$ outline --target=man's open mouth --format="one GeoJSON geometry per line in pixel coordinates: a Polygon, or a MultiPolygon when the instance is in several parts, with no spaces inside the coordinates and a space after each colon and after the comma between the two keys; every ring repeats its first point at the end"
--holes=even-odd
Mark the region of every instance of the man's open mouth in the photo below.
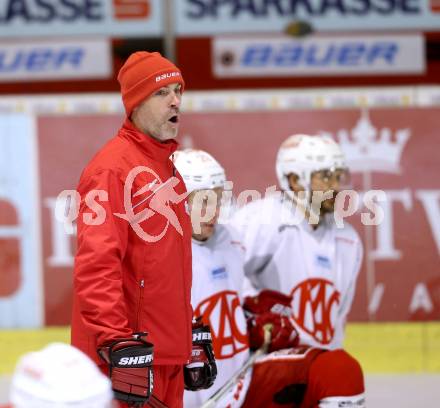
{"type": "Polygon", "coordinates": [[[173,116],[168,120],[174,124],[178,123],[179,122],[179,118],[178,115],[175,115],[173,116]]]}

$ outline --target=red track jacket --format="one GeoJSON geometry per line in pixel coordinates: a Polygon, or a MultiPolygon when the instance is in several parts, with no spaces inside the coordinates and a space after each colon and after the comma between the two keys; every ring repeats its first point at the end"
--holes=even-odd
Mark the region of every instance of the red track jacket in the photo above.
{"type": "Polygon", "coordinates": [[[191,349],[191,326],[192,312],[190,303],[191,281],[191,229],[190,220],[185,208],[186,199],[175,199],[179,194],[186,198],[184,182],[176,171],[169,157],[178,148],[175,141],[159,142],[137,130],[127,119],[120,131],[92,160],[82,174],[78,188],[81,198],[80,210],[78,220],[78,244],[74,272],[74,293],[72,327],[72,344],[83,351],[99,364],[103,364],[96,352],[98,346],[110,340],[130,337],[133,332],[146,330],[149,334],[147,340],[154,344],[154,365],[183,364],[188,361],[191,349]],[[127,205],[137,215],[143,215],[143,221],[138,219],[130,223],[123,217],[128,214],[127,205]],[[131,182],[129,176],[132,169],[138,169],[131,182]],[[93,195],[92,190],[104,190],[93,195]]]}

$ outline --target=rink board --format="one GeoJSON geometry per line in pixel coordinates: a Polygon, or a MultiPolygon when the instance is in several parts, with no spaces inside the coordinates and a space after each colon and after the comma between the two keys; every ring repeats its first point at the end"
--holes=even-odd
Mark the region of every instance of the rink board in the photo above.
{"type": "MultiPolygon", "coordinates": [[[[347,350],[359,359],[366,374],[414,373],[440,373],[440,323],[434,322],[424,323],[371,323],[365,324],[353,323],[348,325],[345,345],[347,350]]],[[[18,330],[2,331],[0,342],[0,348],[2,352],[2,358],[0,362],[0,375],[11,373],[19,356],[29,351],[40,349],[46,344],[53,341],[70,342],[70,331],[68,327],[53,327],[39,330],[18,330]]]]}
{"type": "MultiPolygon", "coordinates": [[[[235,196],[246,189],[255,189],[264,195],[265,189],[276,184],[274,165],[277,147],[288,134],[325,132],[339,141],[348,134],[347,154],[352,170],[353,188],[359,192],[380,188],[387,193],[391,203],[386,209],[386,222],[379,227],[363,228],[359,213],[349,219],[362,237],[366,254],[360,275],[350,319],[357,322],[377,322],[366,325],[350,324],[347,348],[361,360],[367,372],[439,372],[440,329],[437,324],[420,322],[440,319],[440,277],[438,267],[440,248],[440,165],[438,158],[440,119],[440,88],[406,87],[404,88],[376,89],[234,92],[194,92],[185,94],[180,136],[181,146],[205,149],[214,155],[226,169],[228,179],[233,181],[235,196]],[[377,154],[385,149],[387,161],[360,159],[369,149],[377,154]],[[361,130],[361,140],[356,142],[355,131],[361,123],[365,125],[361,130]],[[377,133],[371,141],[365,128],[377,133]],[[375,324],[387,321],[400,322],[392,325],[375,324]]],[[[83,167],[103,144],[115,134],[123,118],[119,95],[65,95],[45,97],[13,97],[0,99],[0,115],[5,120],[0,141],[6,163],[0,183],[0,252],[8,254],[0,276],[0,328],[68,326],[71,314],[73,258],[75,251],[75,236],[54,220],[55,199],[62,190],[75,188],[83,167]],[[14,127],[10,114],[22,115],[29,128],[14,127]],[[16,183],[23,177],[28,183],[16,183]]],[[[7,342],[9,347],[2,347],[1,372],[10,371],[18,354],[54,339],[67,340],[65,330],[54,327],[43,331],[12,333],[5,331],[0,334],[0,343],[7,342]]]]}
{"type": "MultiPolygon", "coordinates": [[[[364,244],[365,254],[351,314],[351,321],[396,321],[435,320],[440,318],[440,276],[438,272],[438,258],[440,249],[440,164],[437,153],[440,140],[440,107],[392,107],[363,110],[358,108],[336,109],[212,112],[188,112],[182,117],[181,140],[184,145],[206,150],[219,160],[226,170],[228,179],[234,182],[232,193],[238,197],[251,188],[263,197],[267,188],[277,188],[274,166],[277,149],[283,139],[293,131],[313,134],[320,131],[339,137],[365,124],[377,133],[377,139],[366,145],[368,130],[362,130],[361,139],[349,151],[352,156],[352,188],[359,193],[375,190],[383,190],[388,201],[383,204],[384,220],[379,226],[363,226],[360,218],[369,211],[360,204],[356,214],[346,219],[356,228],[364,244]],[[384,158],[389,154],[399,156],[384,163],[371,159],[363,162],[355,155],[369,149],[378,154],[385,148],[384,158]],[[399,135],[404,135],[405,142],[401,144],[399,135]]],[[[23,213],[31,204],[32,191],[22,192],[13,200],[4,193],[9,231],[16,227],[16,232],[0,242],[11,253],[7,275],[14,277],[9,285],[0,285],[0,314],[9,318],[1,325],[6,328],[67,325],[71,321],[72,273],[76,242],[74,230],[68,232],[55,216],[55,201],[61,191],[75,189],[82,169],[99,148],[115,134],[122,119],[119,114],[39,116],[36,120],[36,141],[39,190],[33,203],[40,216],[35,219],[23,213]],[[40,305],[42,318],[32,324],[30,313],[40,305]],[[41,270],[41,288],[31,282],[41,270]],[[35,221],[40,227],[31,228],[35,221]]],[[[17,175],[10,176],[11,195],[15,179],[21,176],[22,168],[17,175]]],[[[12,132],[10,140],[13,145],[17,139],[12,132]]]]}

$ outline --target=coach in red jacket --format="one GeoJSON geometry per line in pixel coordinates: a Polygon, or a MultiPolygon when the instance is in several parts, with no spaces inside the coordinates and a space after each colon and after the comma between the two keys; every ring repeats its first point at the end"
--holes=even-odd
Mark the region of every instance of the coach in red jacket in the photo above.
{"type": "Polygon", "coordinates": [[[180,119],[180,107],[184,81],[178,68],[158,53],[138,52],[131,55],[119,72],[118,79],[127,116],[118,134],[103,147],[83,171],[78,188],[81,198],[78,226],[78,248],[75,261],[72,331],[72,344],[86,353],[111,377],[116,397],[131,406],[143,406],[150,393],[170,407],[181,407],[184,383],[182,365],[188,362],[191,352],[191,328],[192,312],[190,304],[191,278],[191,224],[185,208],[186,196],[185,187],[170,158],[177,147],[176,138],[180,119]],[[148,336],[132,336],[138,332],[148,332],[148,336]],[[149,368],[154,365],[154,382],[149,368]]]}

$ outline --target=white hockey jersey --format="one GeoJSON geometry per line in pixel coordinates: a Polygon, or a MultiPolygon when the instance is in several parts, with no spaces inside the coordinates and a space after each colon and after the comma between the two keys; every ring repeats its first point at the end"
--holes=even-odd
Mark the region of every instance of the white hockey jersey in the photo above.
{"type": "Polygon", "coordinates": [[[342,229],[336,227],[332,214],[328,214],[318,228],[314,230],[291,200],[283,200],[278,196],[272,196],[249,204],[238,211],[234,216],[232,223],[242,234],[241,238],[246,249],[245,262],[245,271],[257,291],[266,288],[280,291],[292,296],[293,319],[300,336],[300,344],[330,349],[341,348],[344,335],[344,328],[347,315],[351,307],[362,258],[362,244],[356,231],[347,222],[342,229]]]}
{"type": "Polygon", "coordinates": [[[243,310],[241,306],[242,300],[241,293],[245,278],[244,273],[244,249],[242,243],[234,237],[230,230],[223,226],[217,225],[213,236],[205,242],[193,241],[192,245],[193,269],[192,298],[191,302],[193,307],[195,317],[203,315],[205,321],[209,320],[212,332],[213,346],[218,372],[214,385],[208,389],[195,392],[185,391],[184,400],[184,407],[199,407],[238,370],[249,356],[249,349],[246,323],[243,310]]]}

